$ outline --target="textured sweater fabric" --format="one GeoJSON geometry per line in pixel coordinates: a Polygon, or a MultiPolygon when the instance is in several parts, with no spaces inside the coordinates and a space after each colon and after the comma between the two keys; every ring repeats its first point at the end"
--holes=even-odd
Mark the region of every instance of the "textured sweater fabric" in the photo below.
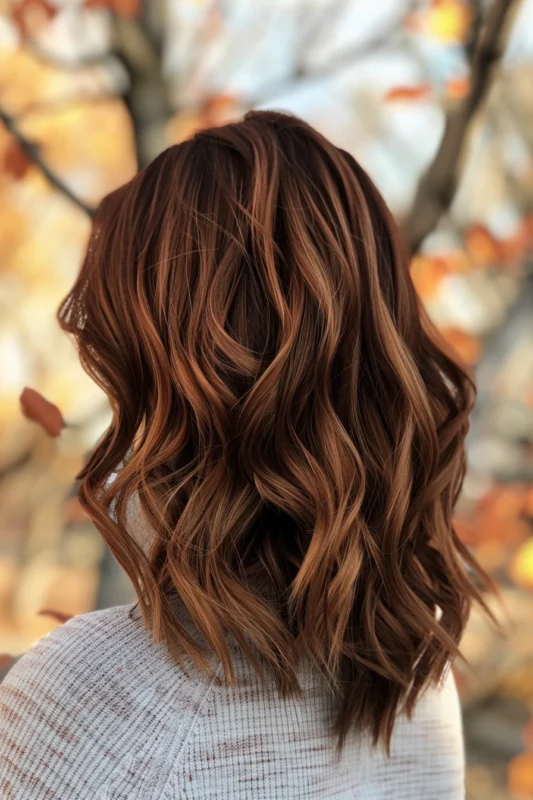
{"type": "Polygon", "coordinates": [[[451,671],[438,687],[425,691],[411,720],[399,715],[394,729],[390,759],[355,730],[349,733],[343,753],[337,758],[334,739],[329,730],[336,710],[319,671],[304,660],[300,672],[304,698],[280,699],[273,682],[264,686],[241,651],[229,641],[239,682],[237,688],[224,685],[221,665],[214,680],[195,669],[176,665],[162,643],[155,644],[145,629],[138,608],[130,604],[78,615],[39,640],[11,669],[0,686],[0,797],[4,800],[264,800],[301,800],[312,798],[347,800],[460,800],[464,799],[464,761],[460,705],[451,671]]]}

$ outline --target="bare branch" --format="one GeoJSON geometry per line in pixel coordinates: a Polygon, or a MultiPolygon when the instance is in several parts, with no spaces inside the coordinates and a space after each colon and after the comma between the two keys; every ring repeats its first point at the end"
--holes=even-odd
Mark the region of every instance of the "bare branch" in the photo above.
{"type": "Polygon", "coordinates": [[[450,207],[457,188],[467,147],[472,122],[486,97],[492,81],[495,67],[503,53],[512,13],[517,10],[521,0],[494,0],[484,25],[480,28],[477,42],[473,50],[470,93],[458,107],[449,114],[441,141],[432,163],[420,180],[412,207],[404,227],[405,235],[413,253],[417,251],[425,237],[433,230],[443,213],[450,207]]]}
{"type": "Polygon", "coordinates": [[[41,158],[38,149],[35,144],[25,137],[18,128],[16,121],[8,114],[4,110],[0,108],[0,120],[18,143],[20,147],[32,163],[39,167],[41,171],[50,184],[59,191],[80,209],[92,218],[95,209],[76,196],[72,191],[46,164],[41,158]]]}

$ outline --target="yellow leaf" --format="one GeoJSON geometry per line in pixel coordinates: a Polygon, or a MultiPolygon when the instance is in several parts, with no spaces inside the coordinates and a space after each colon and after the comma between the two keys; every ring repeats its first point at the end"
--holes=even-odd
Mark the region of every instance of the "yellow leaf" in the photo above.
{"type": "Polygon", "coordinates": [[[533,538],[530,538],[519,547],[514,555],[509,568],[510,575],[513,581],[518,585],[522,587],[533,589],[533,538]]]}
{"type": "Polygon", "coordinates": [[[481,344],[478,338],[456,327],[446,327],[441,330],[442,335],[458,354],[467,364],[472,365],[478,361],[481,355],[481,344]]]}
{"type": "Polygon", "coordinates": [[[410,265],[410,271],[413,282],[418,293],[422,298],[427,299],[435,296],[438,292],[442,278],[450,272],[445,258],[418,255],[413,258],[410,265]]]}
{"type": "Polygon", "coordinates": [[[471,22],[471,13],[466,3],[459,0],[440,0],[440,2],[436,2],[427,14],[424,26],[425,31],[432,36],[446,42],[463,42],[466,36],[471,22]]]}

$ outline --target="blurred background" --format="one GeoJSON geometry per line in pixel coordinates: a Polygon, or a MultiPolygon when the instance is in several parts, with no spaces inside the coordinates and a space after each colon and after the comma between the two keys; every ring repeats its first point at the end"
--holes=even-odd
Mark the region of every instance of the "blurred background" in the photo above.
{"type": "Polygon", "coordinates": [[[148,0],[0,0],[0,652],[0,673],[38,639],[73,615],[135,600],[131,584],[78,504],[74,477],[112,417],[105,397],[81,369],[73,346],[55,323],[55,309],[77,274],[88,236],[92,211],[103,195],[127,180],[166,147],[201,128],[237,118],[251,107],[284,109],[299,114],[338,145],[353,153],[373,178],[391,206],[412,248],[412,277],[432,317],[476,374],[478,399],[468,440],[469,469],[457,509],[456,528],[502,589],[504,636],[474,611],[462,646],[472,668],[457,664],[468,756],[467,797],[494,800],[533,797],[533,226],[533,0],[148,0]]]}

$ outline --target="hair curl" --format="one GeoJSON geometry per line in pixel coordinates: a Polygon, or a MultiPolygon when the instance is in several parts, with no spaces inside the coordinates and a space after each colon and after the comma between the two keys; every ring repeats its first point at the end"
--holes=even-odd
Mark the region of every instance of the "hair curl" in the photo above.
{"type": "Polygon", "coordinates": [[[388,747],[397,712],[411,712],[423,688],[439,681],[458,648],[473,599],[485,606],[480,588],[488,579],[453,529],[452,515],[465,472],[464,441],[476,392],[471,377],[447,347],[420,304],[408,270],[409,257],[382,197],[357,161],[296,116],[254,110],[241,121],[206,130],[164,151],[132,180],[103,199],[96,214],[90,243],[79,276],[56,312],[61,328],[74,335],[83,367],[110,398],[112,421],[79,474],[81,502],[133,583],[145,624],[156,641],[166,641],[177,660],[183,649],[207,672],[202,648],[182,630],[169,599],[178,594],[233,684],[236,675],[224,635],[231,632],[262,678],[255,652],[265,659],[283,696],[300,692],[297,671],[300,653],[307,652],[326,674],[340,706],[335,725],[340,750],[352,722],[388,747]],[[145,552],[127,527],[126,508],[134,494],[155,537],[145,552]],[[280,607],[265,603],[248,583],[252,576],[265,578],[274,589],[280,607]],[[114,483],[107,480],[120,467],[114,483]]]}

